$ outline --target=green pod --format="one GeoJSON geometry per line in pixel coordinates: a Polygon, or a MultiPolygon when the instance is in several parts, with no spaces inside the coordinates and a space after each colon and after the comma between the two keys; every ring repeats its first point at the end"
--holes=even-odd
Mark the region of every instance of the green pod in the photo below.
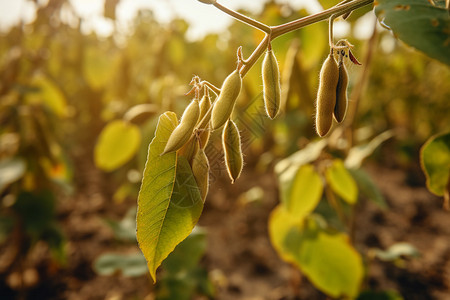
{"type": "Polygon", "coordinates": [[[197,126],[199,130],[199,140],[200,146],[203,150],[205,148],[209,140],[210,135],[210,131],[209,126],[211,118],[211,105],[212,105],[210,97],[206,92],[205,94],[200,102],[200,112],[199,123],[197,126]]]}
{"type": "Polygon", "coordinates": [[[272,50],[268,50],[265,55],[262,65],[263,92],[264,97],[265,109],[267,114],[269,118],[274,119],[277,115],[280,109],[281,98],[281,94],[280,75],[278,64],[275,56],[272,50]]]}
{"type": "Polygon", "coordinates": [[[183,114],[180,122],[171,134],[168,140],[164,150],[161,155],[178,150],[189,140],[198,121],[200,112],[199,103],[198,99],[194,99],[186,108],[183,114]]]}
{"type": "Polygon", "coordinates": [[[340,123],[344,120],[346,113],[348,105],[347,89],[348,83],[348,74],[345,65],[342,60],[339,63],[339,76],[338,83],[336,91],[336,103],[334,109],[334,117],[337,122],[340,123]]]}
{"type": "Polygon", "coordinates": [[[223,130],[222,140],[226,167],[232,183],[239,177],[243,168],[243,158],[241,146],[241,140],[240,136],[239,131],[236,125],[232,120],[228,120],[223,130]]]}
{"type": "Polygon", "coordinates": [[[198,143],[195,135],[196,134],[192,135],[190,139],[178,150],[178,154],[183,156],[186,157],[186,158],[188,162],[192,162],[194,155],[197,153],[198,149],[198,143]]]}
{"type": "Polygon", "coordinates": [[[320,72],[318,93],[317,93],[316,116],[316,130],[319,136],[325,136],[330,130],[332,123],[334,109],[336,102],[336,92],[339,76],[339,68],[331,52],[323,64],[320,72]]]}
{"type": "Polygon", "coordinates": [[[215,130],[221,127],[230,117],[234,107],[236,101],[240,93],[242,85],[242,79],[240,74],[238,70],[234,70],[225,80],[222,85],[220,94],[214,104],[212,111],[211,120],[212,130],[215,130]]]}
{"type": "Polygon", "coordinates": [[[195,155],[192,162],[192,168],[193,174],[199,189],[203,201],[205,201],[208,192],[209,186],[209,171],[210,167],[209,164],[208,159],[203,149],[199,149],[195,155]]]}

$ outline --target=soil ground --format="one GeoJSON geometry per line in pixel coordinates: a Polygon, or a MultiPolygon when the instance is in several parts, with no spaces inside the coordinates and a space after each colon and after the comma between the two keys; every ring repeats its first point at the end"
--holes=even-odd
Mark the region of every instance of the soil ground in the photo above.
{"type": "MultiPolygon", "coordinates": [[[[243,173],[238,184],[230,185],[227,177],[220,178],[213,184],[202,215],[199,224],[207,230],[208,251],[200,263],[208,271],[216,289],[216,299],[328,299],[325,295],[317,291],[299,271],[281,260],[269,242],[267,224],[270,212],[277,204],[278,192],[273,174],[256,174],[248,167],[243,173]],[[264,192],[261,200],[244,205],[238,199],[239,195],[255,186],[261,187],[264,192]]],[[[365,286],[375,290],[396,290],[406,299],[450,299],[450,214],[441,208],[442,200],[429,193],[423,185],[423,179],[418,171],[412,173],[376,165],[367,165],[366,169],[380,188],[389,206],[385,211],[373,203],[364,199],[357,205],[355,244],[361,253],[367,254],[371,247],[385,249],[397,242],[407,242],[415,246],[422,255],[418,258],[404,260],[403,266],[375,259],[370,262],[365,286]]],[[[58,218],[69,241],[67,246],[68,264],[65,268],[59,268],[50,262],[48,250],[45,245],[37,245],[22,271],[31,286],[20,291],[14,288],[14,274],[3,274],[0,278],[0,299],[154,299],[154,286],[148,276],[125,278],[119,274],[112,276],[99,276],[93,271],[92,262],[101,254],[107,252],[130,253],[138,251],[137,246],[120,243],[115,240],[111,231],[101,219],[105,217],[121,219],[130,206],[135,205],[135,199],[129,199],[121,204],[112,204],[101,191],[102,176],[89,162],[78,167],[87,173],[78,185],[84,188],[74,197],[61,200],[58,211],[58,218]]],[[[0,249],[3,259],[8,247],[4,244],[0,249]]]]}

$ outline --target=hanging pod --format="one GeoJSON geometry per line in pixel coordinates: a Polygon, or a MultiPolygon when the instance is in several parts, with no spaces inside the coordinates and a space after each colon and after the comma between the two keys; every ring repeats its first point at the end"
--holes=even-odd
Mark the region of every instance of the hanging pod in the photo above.
{"type": "Polygon", "coordinates": [[[265,109],[267,114],[269,118],[274,119],[277,115],[280,109],[281,96],[280,75],[278,64],[275,55],[271,49],[267,50],[262,64],[263,93],[264,97],[265,109]]]}
{"type": "Polygon", "coordinates": [[[336,103],[334,109],[334,117],[337,122],[340,123],[344,120],[346,113],[348,105],[347,89],[348,83],[348,74],[341,55],[338,68],[339,70],[339,77],[336,92],[336,103]]]}
{"type": "Polygon", "coordinates": [[[223,130],[222,140],[226,167],[232,183],[239,177],[243,168],[243,158],[241,146],[241,140],[238,128],[232,120],[228,120],[223,130]]]}
{"type": "Polygon", "coordinates": [[[197,184],[203,201],[205,201],[208,192],[209,186],[209,170],[210,168],[207,156],[206,155],[204,149],[199,149],[194,156],[192,163],[192,168],[193,174],[197,184]]]}
{"type": "Polygon", "coordinates": [[[201,148],[204,149],[206,146],[209,140],[210,134],[210,130],[209,126],[211,118],[211,100],[208,92],[205,92],[205,93],[200,102],[200,115],[197,126],[199,130],[199,143],[201,148]]]}
{"type": "Polygon", "coordinates": [[[234,107],[236,101],[240,93],[242,85],[242,79],[240,74],[238,70],[236,69],[225,79],[222,85],[220,93],[217,99],[214,104],[212,111],[211,120],[212,130],[215,130],[221,127],[230,117],[234,107]]]}
{"type": "Polygon", "coordinates": [[[196,97],[186,108],[178,125],[173,131],[170,136],[163,152],[161,155],[178,150],[189,140],[191,136],[199,118],[200,110],[199,106],[199,102],[196,97]]]}
{"type": "Polygon", "coordinates": [[[336,93],[339,76],[339,69],[333,55],[333,49],[323,64],[320,72],[318,93],[317,93],[316,116],[316,130],[319,136],[323,137],[328,133],[331,127],[332,123],[333,114],[336,102],[336,93]]]}

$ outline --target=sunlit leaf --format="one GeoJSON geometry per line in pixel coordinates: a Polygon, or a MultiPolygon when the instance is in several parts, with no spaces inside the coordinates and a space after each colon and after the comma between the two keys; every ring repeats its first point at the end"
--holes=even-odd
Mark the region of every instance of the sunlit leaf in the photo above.
{"type": "Polygon", "coordinates": [[[174,250],[175,246],[189,235],[197,222],[203,208],[203,203],[189,164],[183,156],[178,158],[175,152],[170,153],[160,156],[171,133],[178,123],[175,113],[167,112],[160,117],[155,136],[150,145],[143,179],[138,199],[137,228],[137,237],[139,245],[147,260],[150,273],[153,279],[156,280],[156,270],[163,260],[174,250]]]}
{"type": "Polygon", "coordinates": [[[10,184],[16,181],[21,178],[24,174],[26,169],[26,165],[24,160],[17,158],[11,159],[5,159],[0,161],[0,193],[6,187],[10,184]]]}
{"type": "Polygon", "coordinates": [[[418,0],[379,0],[375,7],[375,11],[381,23],[390,28],[399,39],[412,46],[422,51],[429,56],[450,65],[450,40],[449,35],[450,23],[450,19],[448,11],[444,6],[433,6],[432,1],[418,0]]]}
{"type": "Polygon", "coordinates": [[[331,166],[327,169],[325,174],[326,176],[327,182],[330,186],[332,190],[344,200],[350,204],[355,204],[357,200],[358,196],[358,189],[356,184],[353,178],[349,172],[345,167],[343,161],[336,159],[331,166]]]}
{"type": "Polygon", "coordinates": [[[370,176],[362,169],[348,169],[348,170],[357,184],[360,192],[365,195],[368,199],[372,201],[382,208],[387,208],[387,204],[385,199],[380,190],[372,180],[370,176]]]}
{"type": "Polygon", "coordinates": [[[119,60],[115,57],[103,51],[99,48],[95,47],[87,47],[84,52],[83,69],[84,76],[90,86],[94,89],[100,89],[104,87],[108,83],[111,81],[115,73],[114,70],[117,68],[119,60]]]}
{"type": "Polygon", "coordinates": [[[148,272],[146,261],[141,253],[127,254],[118,254],[106,253],[97,258],[93,266],[97,274],[107,276],[119,273],[126,277],[135,277],[143,275],[148,272]]]}
{"type": "MultiPolygon", "coordinates": [[[[285,205],[290,213],[299,218],[304,217],[314,210],[321,198],[323,190],[323,184],[321,178],[312,165],[307,164],[299,168],[298,172],[292,180],[290,192],[287,201],[285,205]]],[[[279,189],[283,188],[281,185],[279,189]]]]}
{"type": "Polygon", "coordinates": [[[375,252],[376,257],[384,261],[393,261],[398,259],[402,257],[402,256],[411,257],[419,257],[420,255],[419,251],[412,245],[408,243],[397,243],[384,250],[376,249],[375,252]]]}
{"type": "Polygon", "coordinates": [[[363,161],[368,157],[385,141],[389,139],[394,136],[393,131],[389,130],[380,134],[371,140],[369,143],[361,145],[356,146],[350,149],[349,153],[345,161],[345,166],[348,168],[356,169],[361,167],[363,161]]]}
{"type": "Polygon", "coordinates": [[[269,235],[271,243],[283,260],[298,265],[298,249],[300,248],[302,236],[303,219],[297,218],[288,212],[282,203],[273,209],[270,215],[268,223],[269,235]]]}
{"type": "Polygon", "coordinates": [[[275,174],[279,175],[284,172],[291,168],[298,168],[298,167],[311,162],[317,159],[320,155],[323,149],[327,144],[326,140],[323,139],[316,142],[309,143],[306,147],[298,151],[286,158],[277,163],[275,167],[275,174]]]}
{"type": "Polygon", "coordinates": [[[67,101],[63,93],[57,85],[48,78],[42,75],[38,75],[32,79],[32,85],[37,88],[37,92],[31,92],[26,95],[26,100],[30,103],[40,103],[44,105],[59,117],[65,117],[67,113],[67,101]]]}
{"type": "Polygon", "coordinates": [[[354,297],[358,295],[359,289],[363,278],[364,272],[362,260],[360,254],[349,244],[347,236],[343,234],[336,234],[332,235],[321,231],[316,235],[308,235],[303,241],[300,251],[300,261],[302,270],[314,284],[317,287],[332,297],[338,297],[343,296],[354,297]]]}
{"type": "Polygon", "coordinates": [[[282,259],[297,266],[318,289],[333,297],[355,297],[358,293],[363,277],[364,270],[361,257],[357,251],[349,244],[347,235],[341,234],[330,234],[322,230],[317,222],[313,219],[309,219],[307,222],[313,225],[303,226],[303,220],[295,219],[282,205],[278,205],[272,212],[269,219],[269,233],[272,244],[282,259]]]}
{"type": "Polygon", "coordinates": [[[448,189],[450,178],[450,132],[432,137],[422,146],[421,153],[421,165],[426,177],[426,183],[429,190],[439,196],[443,196],[446,189],[448,189]]]}
{"type": "Polygon", "coordinates": [[[102,131],[95,147],[94,157],[96,165],[99,168],[106,171],[111,171],[118,168],[130,160],[136,153],[141,142],[141,134],[139,129],[136,125],[125,122],[121,120],[115,120],[106,125],[102,131]]]}

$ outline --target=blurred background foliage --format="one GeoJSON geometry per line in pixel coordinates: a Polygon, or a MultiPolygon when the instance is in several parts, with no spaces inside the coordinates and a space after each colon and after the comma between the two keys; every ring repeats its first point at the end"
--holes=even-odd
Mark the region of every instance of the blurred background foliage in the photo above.
{"type": "MultiPolygon", "coordinates": [[[[218,86],[235,67],[237,47],[242,46],[244,55],[248,56],[263,38],[261,33],[236,21],[222,34],[210,34],[199,40],[188,40],[185,35],[189,25],[185,20],[176,19],[167,24],[159,24],[151,11],[140,11],[128,36],[117,32],[108,37],[80,33],[82,22],[66,0],[52,0],[38,7],[35,20],[28,24],[19,24],[0,34],[0,243],[0,272],[3,282],[1,288],[11,295],[37,285],[39,276],[25,276],[42,271],[32,257],[38,247],[43,253],[47,272],[56,273],[70,264],[70,244],[64,231],[64,215],[72,212],[60,213],[67,199],[90,202],[99,196],[105,205],[121,207],[122,212],[115,214],[124,217],[123,207],[134,207],[148,146],[153,136],[158,115],[168,110],[175,111],[179,116],[191,98],[185,96],[191,77],[196,75],[218,86]],[[112,166],[95,165],[94,156],[107,157],[115,147],[105,147],[94,155],[103,129],[111,122],[119,122],[121,126],[131,126],[138,137],[125,143],[120,138],[112,144],[118,147],[133,145],[132,151],[112,166]],[[153,104],[152,111],[145,119],[130,123],[124,116],[129,109],[140,104],[153,104]],[[76,22],[66,22],[63,17],[70,13],[76,22]]],[[[374,162],[388,166],[417,171],[419,148],[431,135],[449,130],[450,71],[448,67],[409,48],[394,38],[390,32],[379,27],[370,68],[370,78],[360,100],[353,126],[360,141],[389,129],[394,129],[395,137],[371,158],[374,162]]],[[[272,123],[263,117],[254,117],[262,110],[260,62],[245,76],[243,89],[237,105],[236,117],[246,139],[246,169],[265,173],[279,160],[291,154],[316,138],[313,123],[314,103],[320,65],[328,50],[326,22],[322,22],[278,38],[272,44],[281,68],[284,109],[283,114],[272,123]]],[[[295,10],[288,5],[269,0],[260,14],[245,13],[269,25],[281,24],[307,15],[305,10],[295,10]]],[[[352,34],[360,25],[356,14],[349,19],[347,39],[355,46],[355,55],[362,59],[367,51],[367,39],[357,39],[352,34]]],[[[360,75],[362,67],[355,66],[350,69],[350,91],[360,75]]],[[[114,18],[114,6],[119,1],[108,1],[105,17],[114,18]]],[[[207,295],[212,293],[207,281],[198,281],[206,287],[199,291],[207,295]]],[[[168,274],[160,289],[165,290],[171,279],[168,274]]],[[[210,149],[221,147],[217,138],[210,149]]],[[[413,184],[424,185],[416,179],[412,178],[413,184]]],[[[188,284],[190,294],[195,289],[188,284]]],[[[202,274],[201,269],[190,270],[202,274]]],[[[166,267],[172,273],[169,261],[166,267]]]]}

